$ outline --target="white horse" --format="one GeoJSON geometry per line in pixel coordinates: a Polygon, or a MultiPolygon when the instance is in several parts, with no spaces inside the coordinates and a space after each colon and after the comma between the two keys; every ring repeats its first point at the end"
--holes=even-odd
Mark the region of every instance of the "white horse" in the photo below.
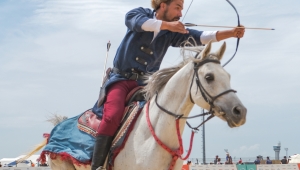
{"type": "MultiPolygon", "coordinates": [[[[226,48],[225,42],[216,53],[210,53],[211,47],[211,42],[202,50],[200,47],[192,47],[184,50],[200,52],[196,57],[186,57],[183,62],[174,67],[163,69],[154,73],[145,88],[146,96],[149,100],[149,106],[146,105],[142,111],[123,149],[115,159],[113,170],[164,170],[171,169],[180,170],[184,161],[173,156],[157,142],[149,129],[147,122],[147,110],[149,113],[150,122],[157,137],[165,146],[171,150],[175,150],[182,147],[180,139],[186,123],[186,119],[179,119],[179,129],[176,131],[176,116],[171,116],[172,113],[179,116],[177,118],[188,116],[192,108],[195,104],[207,110],[211,110],[214,115],[226,121],[229,127],[238,127],[242,125],[246,122],[246,109],[241,102],[230,86],[230,76],[219,63],[226,48]],[[157,106],[161,106],[170,113],[168,114],[157,106]],[[157,104],[155,100],[157,97],[157,104]]],[[[70,161],[64,161],[59,158],[52,159],[50,165],[52,170],[88,170],[91,166],[79,166],[74,164],[70,161]]],[[[40,148],[46,144],[45,142],[40,148]]]]}

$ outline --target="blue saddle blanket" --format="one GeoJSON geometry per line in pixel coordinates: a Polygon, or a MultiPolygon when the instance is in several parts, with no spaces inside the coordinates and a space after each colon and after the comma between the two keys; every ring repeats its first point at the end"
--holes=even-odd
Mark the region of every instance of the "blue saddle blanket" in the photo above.
{"type": "MultiPolygon", "coordinates": [[[[52,130],[48,139],[48,143],[45,147],[41,155],[42,158],[46,154],[50,154],[50,157],[54,155],[54,156],[59,155],[65,159],[69,159],[73,161],[73,163],[80,164],[90,164],[92,158],[95,141],[95,137],[85,132],[81,131],[78,127],[78,120],[85,112],[77,116],[67,119],[55,126],[52,130]]],[[[137,102],[137,105],[134,105],[138,108],[136,111],[142,108],[145,104],[144,100],[143,102],[137,102]]],[[[131,113],[132,108],[126,111],[131,113]]]]}
{"type": "Polygon", "coordinates": [[[78,161],[82,163],[90,163],[92,157],[95,140],[96,139],[92,136],[86,133],[79,130],[77,126],[78,121],[77,121],[81,114],[80,115],[70,118],[62,122],[55,126],[51,132],[50,136],[48,140],[48,144],[44,148],[43,152],[66,155],[65,154],[69,155],[78,161]]]}

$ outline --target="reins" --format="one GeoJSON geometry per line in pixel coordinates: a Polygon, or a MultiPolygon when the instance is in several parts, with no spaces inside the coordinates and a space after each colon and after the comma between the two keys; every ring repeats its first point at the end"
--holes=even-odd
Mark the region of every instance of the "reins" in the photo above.
{"type": "Polygon", "coordinates": [[[190,87],[190,98],[191,102],[195,104],[193,99],[192,98],[191,91],[193,84],[193,80],[195,79],[197,87],[197,91],[200,90],[201,94],[204,99],[210,106],[210,108],[208,112],[202,114],[194,115],[196,116],[185,117],[184,114],[176,114],[170,111],[169,111],[160,105],[158,104],[157,100],[158,96],[158,92],[156,92],[155,102],[158,108],[160,109],[171,116],[175,117],[176,123],[176,130],[179,144],[179,148],[177,150],[173,150],[171,149],[162,142],[156,135],[151,123],[149,116],[149,109],[150,101],[147,102],[146,107],[146,117],[148,126],[152,135],[158,144],[169,153],[172,155],[172,159],[171,163],[169,167],[169,170],[173,170],[173,169],[178,158],[185,160],[189,157],[190,153],[191,153],[194,135],[195,131],[196,131],[200,130],[198,128],[200,127],[209,120],[213,118],[214,116],[213,112],[214,104],[213,104],[216,99],[228,93],[232,92],[236,93],[236,91],[232,89],[227,90],[215,96],[211,96],[205,89],[202,84],[199,77],[198,72],[199,68],[203,65],[210,62],[220,64],[220,60],[206,59],[202,61],[197,63],[194,63],[194,72],[192,80],[190,87]],[[182,157],[183,151],[183,146],[182,141],[179,124],[180,119],[191,119],[196,118],[201,116],[205,116],[206,115],[211,115],[199,125],[196,127],[192,127],[186,120],[186,123],[192,130],[189,149],[187,154],[186,157],[182,157]]]}
{"type": "Polygon", "coordinates": [[[146,105],[146,117],[148,126],[152,135],[157,143],[165,150],[172,155],[172,159],[171,163],[169,167],[169,170],[173,170],[173,169],[178,158],[185,160],[189,157],[192,149],[193,141],[195,131],[192,131],[191,136],[191,138],[188,152],[186,156],[184,157],[182,157],[183,151],[183,144],[180,132],[179,121],[179,119],[176,119],[176,130],[179,144],[179,148],[177,150],[173,150],[171,149],[160,140],[157,136],[152,126],[149,115],[149,109],[150,101],[148,101],[146,105]]]}

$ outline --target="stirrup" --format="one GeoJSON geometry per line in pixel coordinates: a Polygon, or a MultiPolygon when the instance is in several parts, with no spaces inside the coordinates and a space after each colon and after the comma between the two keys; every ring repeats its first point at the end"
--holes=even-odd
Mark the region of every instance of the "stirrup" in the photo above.
{"type": "Polygon", "coordinates": [[[105,170],[107,169],[101,166],[96,169],[97,170],[105,170]]]}

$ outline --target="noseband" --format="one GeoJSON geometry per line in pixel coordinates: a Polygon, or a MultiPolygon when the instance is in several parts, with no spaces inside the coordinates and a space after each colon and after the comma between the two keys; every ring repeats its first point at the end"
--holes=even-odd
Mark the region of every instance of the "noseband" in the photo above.
{"type": "Polygon", "coordinates": [[[210,95],[205,89],[202,84],[199,77],[198,72],[199,68],[205,64],[208,63],[213,63],[220,64],[220,60],[206,59],[202,61],[197,63],[195,61],[194,66],[194,72],[192,80],[190,87],[190,98],[191,102],[195,104],[193,99],[192,98],[191,90],[193,85],[193,80],[195,79],[197,87],[197,91],[200,90],[202,96],[206,102],[210,105],[210,109],[208,112],[201,114],[196,115],[194,116],[186,117],[181,114],[179,115],[171,112],[159,105],[157,101],[158,93],[156,93],[156,97],[155,100],[156,104],[161,110],[174,117],[177,119],[190,119],[202,116],[209,115],[211,115],[209,117],[198,126],[197,127],[193,127],[187,122],[186,122],[189,127],[194,130],[199,130],[198,128],[203,125],[203,124],[209,120],[214,117],[213,111],[212,110],[214,107],[214,101],[218,98],[228,93],[233,92],[235,93],[238,92],[232,89],[227,90],[215,96],[210,95]]]}

